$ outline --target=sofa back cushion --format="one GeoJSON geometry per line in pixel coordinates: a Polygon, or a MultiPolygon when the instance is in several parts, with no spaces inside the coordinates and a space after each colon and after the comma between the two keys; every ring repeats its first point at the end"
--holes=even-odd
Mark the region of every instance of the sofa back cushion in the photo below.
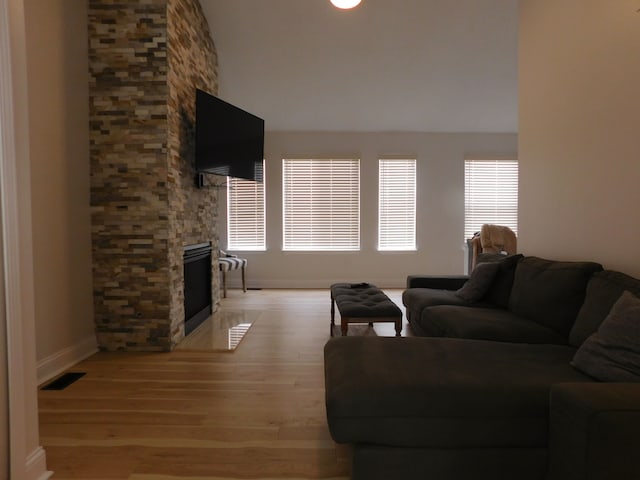
{"type": "Polygon", "coordinates": [[[587,285],[586,296],[569,336],[569,343],[576,348],[580,347],[589,336],[596,332],[624,291],[628,291],[640,297],[640,280],[617,271],[605,270],[594,274],[587,285]]]}
{"type": "Polygon", "coordinates": [[[563,262],[548,260],[536,257],[525,257],[517,263],[509,304],[509,309],[514,313],[551,328],[567,337],[576,319],[578,313],[584,301],[586,288],[589,280],[594,273],[602,270],[602,265],[592,262],[563,262]]]}
{"type": "Polygon", "coordinates": [[[499,262],[499,267],[491,285],[488,290],[484,298],[485,301],[501,308],[507,309],[509,306],[509,302],[515,274],[516,267],[518,263],[524,256],[520,254],[503,257],[499,262]]]}

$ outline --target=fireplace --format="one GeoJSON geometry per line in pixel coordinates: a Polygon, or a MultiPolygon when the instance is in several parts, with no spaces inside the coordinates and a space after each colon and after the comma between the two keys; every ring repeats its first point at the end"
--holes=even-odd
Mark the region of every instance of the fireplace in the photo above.
{"type": "Polygon", "coordinates": [[[185,247],[183,259],[184,267],[184,286],[185,336],[191,332],[207,318],[212,314],[212,248],[210,243],[202,243],[185,247]]]}

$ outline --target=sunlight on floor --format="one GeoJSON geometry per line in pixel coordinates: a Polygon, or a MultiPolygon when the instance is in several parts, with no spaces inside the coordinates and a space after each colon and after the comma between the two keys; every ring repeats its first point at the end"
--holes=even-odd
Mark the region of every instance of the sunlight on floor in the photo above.
{"type": "Polygon", "coordinates": [[[251,310],[229,310],[220,308],[185,338],[176,346],[176,350],[202,350],[225,351],[233,351],[244,337],[254,323],[261,315],[261,311],[251,310]]]}

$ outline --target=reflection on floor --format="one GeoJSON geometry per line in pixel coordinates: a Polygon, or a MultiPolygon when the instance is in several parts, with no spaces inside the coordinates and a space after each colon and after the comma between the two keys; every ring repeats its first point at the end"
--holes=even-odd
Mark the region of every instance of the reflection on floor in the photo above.
{"type": "Polygon", "coordinates": [[[231,311],[224,309],[220,309],[207,319],[176,346],[176,349],[191,350],[233,351],[244,337],[250,328],[260,315],[261,311],[249,310],[235,310],[231,311]]]}

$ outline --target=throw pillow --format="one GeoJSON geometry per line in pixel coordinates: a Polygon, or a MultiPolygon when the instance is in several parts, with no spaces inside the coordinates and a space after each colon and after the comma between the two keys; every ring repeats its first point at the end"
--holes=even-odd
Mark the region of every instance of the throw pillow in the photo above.
{"type": "Polygon", "coordinates": [[[608,270],[604,270],[593,274],[587,286],[585,299],[570,333],[569,340],[569,345],[579,348],[588,337],[597,331],[600,326],[624,291],[628,291],[635,295],[640,297],[640,280],[620,272],[608,270]]]}
{"type": "Polygon", "coordinates": [[[640,299],[626,290],[612,308],[608,315],[595,333],[588,337],[576,353],[571,363],[575,368],[598,380],[617,382],[640,382],[640,299]]]}
{"type": "Polygon", "coordinates": [[[499,262],[488,262],[478,264],[471,273],[470,277],[462,287],[456,291],[456,295],[467,302],[476,302],[480,300],[486,295],[499,268],[499,262]]]}

